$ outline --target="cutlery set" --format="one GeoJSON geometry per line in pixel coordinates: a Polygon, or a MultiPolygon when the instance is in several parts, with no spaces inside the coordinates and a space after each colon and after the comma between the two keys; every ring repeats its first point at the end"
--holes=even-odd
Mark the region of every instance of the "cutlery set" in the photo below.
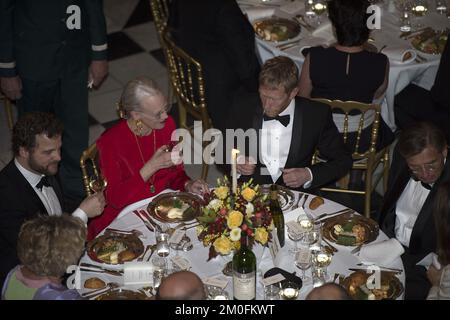
{"type": "Polygon", "coordinates": [[[101,266],[87,263],[81,263],[80,266],[80,270],[90,272],[99,273],[103,273],[115,276],[121,276],[123,275],[123,271],[119,270],[115,270],[107,269],[101,266]]]}

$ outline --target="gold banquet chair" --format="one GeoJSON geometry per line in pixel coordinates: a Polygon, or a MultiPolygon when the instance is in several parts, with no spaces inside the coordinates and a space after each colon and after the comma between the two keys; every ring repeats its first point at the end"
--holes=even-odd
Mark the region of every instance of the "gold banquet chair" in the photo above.
{"type": "Polygon", "coordinates": [[[12,103],[8,98],[0,93],[0,100],[3,100],[4,105],[9,129],[12,130],[14,125],[14,120],[12,103]]]}
{"type": "Polygon", "coordinates": [[[169,1],[171,0],[150,0],[151,11],[152,13],[153,19],[157,33],[160,38],[161,45],[163,45],[162,41],[161,41],[165,27],[166,29],[169,13],[169,1]]]}
{"type": "MultiPolygon", "coordinates": [[[[363,170],[365,174],[365,181],[364,190],[360,190],[348,189],[348,178],[349,174],[341,180],[340,188],[320,188],[324,191],[339,192],[364,195],[365,197],[364,215],[370,218],[371,194],[373,190],[379,182],[382,177],[384,192],[386,192],[389,172],[389,146],[384,148],[377,152],[376,146],[379,130],[381,109],[380,105],[360,103],[361,102],[320,99],[311,99],[330,105],[334,115],[339,114],[334,112],[340,110],[343,118],[343,123],[336,123],[336,125],[341,132],[345,143],[347,142],[349,133],[355,131],[350,129],[354,129],[355,125],[351,128],[349,118],[358,119],[356,130],[356,142],[352,153],[353,163],[352,170],[363,170]],[[360,151],[359,149],[363,128],[371,126],[370,144],[367,150],[360,151]],[[381,162],[383,165],[383,172],[373,183],[373,173],[381,162]],[[359,111],[355,116],[351,113],[356,111],[359,111]]],[[[319,161],[320,155],[316,155],[313,160],[315,162],[319,161]]]]}
{"type": "MultiPolygon", "coordinates": [[[[212,127],[212,123],[208,113],[205,95],[205,86],[203,76],[202,68],[201,64],[176,45],[170,37],[170,33],[166,32],[163,36],[167,51],[167,65],[171,84],[177,99],[179,111],[180,127],[188,129],[192,133],[192,129],[187,124],[186,118],[188,112],[194,119],[202,121],[203,134],[207,130],[212,127]]],[[[202,156],[202,179],[206,179],[208,172],[208,165],[202,156]]],[[[209,142],[202,142],[204,148],[209,142]]]]}
{"type": "Polygon", "coordinates": [[[107,184],[106,180],[98,169],[97,166],[97,148],[96,143],[92,143],[82,154],[80,158],[80,168],[81,166],[83,184],[85,189],[86,195],[89,196],[97,192],[103,191],[107,184]]]}

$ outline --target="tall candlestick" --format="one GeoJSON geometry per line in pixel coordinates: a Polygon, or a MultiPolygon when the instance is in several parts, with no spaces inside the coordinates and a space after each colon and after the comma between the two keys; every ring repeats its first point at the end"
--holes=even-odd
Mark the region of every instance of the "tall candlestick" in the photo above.
{"type": "Polygon", "coordinates": [[[231,159],[232,173],[231,171],[232,177],[232,193],[235,194],[236,194],[237,188],[237,155],[239,154],[239,150],[235,149],[232,149],[231,154],[231,159]]]}

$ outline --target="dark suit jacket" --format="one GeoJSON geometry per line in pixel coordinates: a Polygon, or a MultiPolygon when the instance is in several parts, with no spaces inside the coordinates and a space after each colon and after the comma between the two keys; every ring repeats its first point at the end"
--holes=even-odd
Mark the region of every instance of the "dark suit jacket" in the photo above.
{"type": "Polygon", "coordinates": [[[170,7],[169,28],[177,44],[201,63],[205,81],[206,103],[215,127],[222,129],[231,105],[232,97],[237,91],[244,90],[256,93],[258,85],[259,64],[255,51],[255,34],[253,28],[238,6],[235,0],[173,0],[170,7]]]}
{"type": "Polygon", "coordinates": [[[0,77],[10,77],[18,74],[22,77],[35,81],[48,81],[57,80],[65,72],[87,68],[91,59],[96,60],[106,59],[106,47],[102,50],[93,50],[92,45],[99,46],[106,44],[106,25],[103,13],[103,0],[47,0],[43,1],[29,0],[0,0],[0,63],[10,64],[15,62],[17,67],[0,68],[0,77]],[[69,29],[66,24],[68,18],[73,16],[74,11],[67,12],[69,6],[76,5],[80,10],[81,29],[69,29]]]}
{"type": "MultiPolygon", "coordinates": [[[[0,266],[0,285],[1,287],[8,272],[19,263],[16,252],[17,241],[20,228],[24,221],[32,218],[40,214],[48,214],[41,200],[32,187],[17,168],[13,160],[9,164],[0,171],[0,266]]],[[[61,204],[63,204],[60,185],[55,177],[48,177],[49,181],[53,188],[61,204]]]]}
{"type": "MultiPolygon", "coordinates": [[[[436,245],[437,241],[433,213],[433,208],[438,187],[442,183],[450,180],[450,161],[447,160],[441,176],[434,184],[425,202],[424,203],[412,230],[409,247],[405,249],[402,259],[406,270],[406,293],[405,298],[426,298],[429,288],[429,284],[425,274],[425,268],[416,266],[416,263],[423,259],[426,255],[432,252],[436,252],[436,245]],[[408,288],[409,283],[412,289],[408,288]]],[[[388,185],[388,189],[385,195],[384,200],[380,214],[380,219],[379,223],[382,230],[390,237],[395,237],[396,204],[411,177],[405,160],[395,150],[391,167],[388,185]]]]}
{"type": "MultiPolygon", "coordinates": [[[[330,107],[322,103],[296,96],[293,128],[290,148],[285,168],[290,168],[309,167],[313,175],[313,180],[310,188],[316,188],[333,181],[345,175],[350,169],[352,165],[352,159],[351,154],[344,145],[342,138],[337,129],[333,121],[330,107]],[[328,161],[311,165],[313,155],[316,149],[319,150],[321,157],[328,161]]],[[[246,130],[252,128],[259,130],[262,128],[263,111],[261,101],[258,94],[251,94],[240,98],[233,107],[232,115],[229,120],[229,127],[240,128],[246,130]]],[[[260,184],[267,183],[273,183],[272,179],[270,175],[261,175],[261,162],[259,159],[253,178],[255,182],[260,184]]],[[[276,183],[284,186],[282,175],[276,183]]],[[[246,147],[246,155],[250,148],[246,147]]],[[[243,179],[249,178],[242,175],[243,179]]]]}

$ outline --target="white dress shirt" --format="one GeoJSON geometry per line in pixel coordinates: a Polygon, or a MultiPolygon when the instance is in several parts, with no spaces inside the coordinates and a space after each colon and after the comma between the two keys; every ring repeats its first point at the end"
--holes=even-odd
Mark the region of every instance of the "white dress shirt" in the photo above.
{"type": "MultiPolygon", "coordinates": [[[[295,108],[295,99],[293,99],[285,110],[278,115],[280,116],[289,115],[290,119],[289,123],[286,127],[277,120],[267,121],[262,122],[261,138],[260,142],[261,158],[267,169],[267,172],[261,172],[261,174],[270,174],[274,183],[275,183],[282,174],[282,170],[286,164],[291,144],[294,114],[295,108]]],[[[307,167],[311,176],[311,180],[307,182],[302,186],[306,188],[309,187],[312,181],[312,171],[307,167]]],[[[263,171],[266,168],[262,168],[263,171]]]]}
{"type": "MultiPolygon", "coordinates": [[[[57,196],[52,186],[43,186],[42,189],[36,188],[36,186],[44,175],[40,175],[30,171],[22,166],[15,158],[14,162],[16,166],[21,173],[29,183],[38,196],[42,202],[47,211],[50,216],[58,215],[59,217],[62,213],[61,205],[57,196]]],[[[82,209],[78,208],[72,213],[72,216],[80,218],[87,225],[88,218],[85,212],[82,209]]]]}
{"type": "Polygon", "coordinates": [[[414,225],[423,205],[429,194],[430,190],[423,187],[420,181],[416,181],[411,178],[397,202],[396,209],[395,234],[396,239],[405,246],[409,247],[410,238],[414,225]]]}

